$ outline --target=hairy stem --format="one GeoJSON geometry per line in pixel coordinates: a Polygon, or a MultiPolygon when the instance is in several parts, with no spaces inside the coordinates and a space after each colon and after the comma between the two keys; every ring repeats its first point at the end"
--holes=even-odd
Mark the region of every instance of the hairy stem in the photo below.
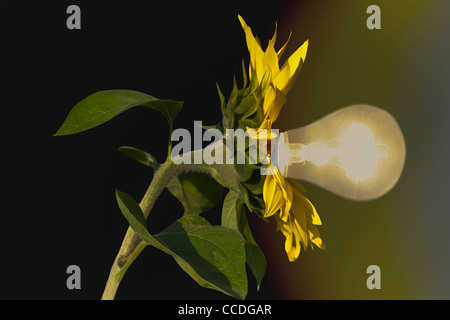
{"type": "MultiPolygon", "coordinates": [[[[119,251],[115,259],[110,272],[102,298],[102,300],[114,300],[119,285],[128,268],[142,251],[146,247],[146,243],[129,227],[127,231],[119,251]]],[[[173,178],[184,172],[191,171],[198,171],[206,173],[210,172],[209,166],[198,164],[183,164],[175,165],[170,158],[155,172],[153,179],[142,199],[140,205],[146,219],[151,211],[157,199],[161,193],[173,178]]],[[[202,152],[201,149],[195,152],[202,152]]]]}

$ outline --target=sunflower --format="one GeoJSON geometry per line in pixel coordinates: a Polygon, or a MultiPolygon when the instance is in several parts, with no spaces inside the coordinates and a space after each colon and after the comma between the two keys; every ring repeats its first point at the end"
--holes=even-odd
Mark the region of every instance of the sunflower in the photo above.
{"type": "MultiPolygon", "coordinates": [[[[302,245],[305,251],[310,244],[325,250],[325,245],[320,236],[317,226],[322,224],[320,218],[311,202],[302,194],[306,191],[296,180],[284,179],[275,165],[271,163],[264,183],[263,192],[265,207],[264,217],[276,216],[277,227],[285,237],[285,248],[289,261],[295,261],[300,253],[302,245]]],[[[246,37],[247,46],[250,54],[249,77],[256,76],[259,86],[264,82],[270,83],[265,91],[262,105],[263,111],[263,120],[258,129],[271,129],[273,123],[277,118],[286,100],[286,96],[298,75],[302,65],[305,60],[308,46],[308,40],[303,43],[286,61],[280,68],[279,61],[290,39],[276,52],[275,47],[277,29],[269,42],[267,48],[263,50],[258,39],[254,37],[251,29],[240,15],[238,16],[246,37]]]]}

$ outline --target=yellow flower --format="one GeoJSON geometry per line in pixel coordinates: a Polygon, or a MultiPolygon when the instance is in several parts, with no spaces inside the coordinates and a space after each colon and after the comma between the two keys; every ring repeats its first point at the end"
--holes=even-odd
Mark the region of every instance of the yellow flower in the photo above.
{"type": "Polygon", "coordinates": [[[285,96],[292,86],[297,77],[302,65],[305,60],[308,46],[308,40],[291,55],[286,61],[280,69],[279,65],[279,61],[285,49],[289,39],[278,52],[275,50],[276,34],[277,30],[271,38],[265,51],[261,47],[259,41],[254,37],[251,29],[246,23],[240,15],[238,17],[246,36],[247,45],[250,55],[250,70],[249,75],[251,79],[253,69],[260,85],[266,76],[269,81],[269,85],[265,93],[263,105],[264,117],[264,124],[269,127],[277,118],[280,111],[286,100],[285,96]]]}
{"type": "Polygon", "coordinates": [[[269,217],[275,215],[278,228],[283,233],[286,238],[285,243],[285,250],[288,256],[289,261],[294,261],[299,257],[302,242],[305,251],[309,243],[314,244],[321,249],[325,249],[325,245],[322,240],[316,226],[322,224],[319,216],[315,208],[309,200],[301,193],[306,191],[298,182],[291,180],[285,180],[279,171],[272,166],[269,170],[273,170],[277,172],[266,176],[266,178],[263,189],[263,196],[266,207],[264,217],[269,217]]]}
{"type": "Polygon", "coordinates": [[[291,187],[289,183],[287,183],[281,174],[273,164],[268,169],[269,171],[264,183],[263,190],[263,196],[266,207],[264,217],[270,217],[280,210],[280,215],[285,221],[289,212],[290,212],[293,200],[293,192],[291,187]]]}
{"type": "MultiPolygon", "coordinates": [[[[278,228],[286,238],[285,248],[289,261],[295,261],[299,256],[302,244],[305,251],[309,244],[314,244],[321,249],[325,249],[325,245],[320,237],[317,225],[321,225],[321,221],[314,206],[303,194],[305,190],[299,183],[293,180],[286,180],[274,165],[270,164],[263,188],[263,196],[266,207],[264,217],[275,216],[278,228]]],[[[292,86],[306,57],[308,45],[308,40],[291,55],[280,69],[279,60],[286,47],[287,41],[278,52],[275,50],[276,30],[265,51],[261,47],[260,43],[253,35],[251,29],[240,16],[238,16],[246,36],[247,45],[250,55],[250,78],[253,70],[259,85],[268,81],[269,84],[265,92],[262,106],[264,118],[254,138],[261,139],[263,135],[266,139],[272,135],[260,129],[270,130],[273,122],[277,119],[280,111],[286,100],[285,96],[292,86]]]]}

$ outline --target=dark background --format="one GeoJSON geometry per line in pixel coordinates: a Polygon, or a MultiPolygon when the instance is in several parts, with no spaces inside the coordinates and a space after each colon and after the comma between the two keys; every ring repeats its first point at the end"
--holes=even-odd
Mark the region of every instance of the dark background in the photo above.
{"type": "MultiPolygon", "coordinates": [[[[261,38],[271,36],[277,16],[286,1],[229,1],[204,3],[163,1],[56,1],[2,4],[2,83],[2,124],[1,219],[0,230],[1,252],[0,273],[2,277],[0,299],[100,299],[111,266],[127,228],[127,223],[116,205],[114,193],[116,188],[128,193],[139,201],[153,176],[150,169],[118,153],[117,147],[127,145],[147,150],[162,162],[167,154],[168,126],[162,115],[150,109],[136,108],[121,115],[105,125],[73,136],[52,137],[72,107],[80,100],[97,91],[109,89],[133,89],[158,97],[186,101],[173,126],[193,130],[193,120],[202,120],[205,125],[220,123],[221,117],[216,86],[217,81],[226,95],[230,90],[234,73],[241,77],[241,61],[248,58],[245,37],[236,15],[241,14],[261,38]],[[71,3],[81,7],[81,30],[67,30],[66,25],[66,9],[71,3]],[[66,268],[73,263],[81,268],[81,290],[68,290],[66,286],[66,268]]],[[[127,272],[116,297],[122,299],[222,299],[228,297],[220,293],[202,288],[180,269],[172,258],[153,248],[147,248],[127,272]]],[[[181,205],[166,190],[157,202],[149,219],[149,229],[153,234],[160,231],[183,213],[181,205]]],[[[248,299],[276,298],[270,283],[265,277],[260,293],[256,292],[256,284],[250,273],[248,299]]],[[[220,221],[220,206],[204,215],[214,224],[220,221]]]]}

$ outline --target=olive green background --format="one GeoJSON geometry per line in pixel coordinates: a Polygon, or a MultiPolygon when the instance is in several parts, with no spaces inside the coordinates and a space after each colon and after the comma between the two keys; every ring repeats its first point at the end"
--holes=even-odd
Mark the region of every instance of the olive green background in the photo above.
{"type": "Polygon", "coordinates": [[[450,186],[448,164],[449,151],[450,65],[450,44],[448,39],[450,3],[443,1],[322,1],[289,2],[278,18],[279,42],[283,44],[291,29],[293,33],[286,56],[306,39],[310,41],[307,58],[296,83],[288,95],[287,102],[276,123],[281,131],[306,125],[342,107],[357,103],[367,103],[387,110],[395,117],[403,131],[407,147],[406,161],[403,173],[396,187],[389,193],[377,200],[359,203],[346,200],[305,182],[309,198],[316,207],[324,223],[320,230],[328,250],[302,251],[299,260],[290,265],[282,252],[283,237],[264,238],[276,227],[261,225],[260,236],[267,250],[269,261],[279,261],[268,270],[277,292],[282,298],[332,299],[450,299],[450,242],[449,227],[450,223],[448,195],[450,186]],[[381,30],[369,30],[366,26],[366,7],[375,3],[381,8],[381,30]],[[381,270],[381,290],[369,290],[366,286],[366,267],[377,264],[381,270]]]}

